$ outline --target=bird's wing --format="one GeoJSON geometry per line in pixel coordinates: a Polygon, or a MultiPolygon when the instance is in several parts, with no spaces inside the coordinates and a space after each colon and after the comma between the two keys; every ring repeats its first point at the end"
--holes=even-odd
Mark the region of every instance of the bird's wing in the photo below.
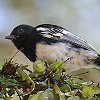
{"type": "Polygon", "coordinates": [[[91,50],[97,53],[99,53],[96,49],[84,40],[76,35],[74,34],[73,34],[65,29],[61,27],[56,25],[47,24],[44,24],[37,26],[36,29],[39,33],[40,31],[40,34],[47,38],[53,39],[56,40],[63,42],[67,42],[66,43],[68,42],[74,46],[75,47],[80,48],[84,48],[86,50],[91,50]]]}

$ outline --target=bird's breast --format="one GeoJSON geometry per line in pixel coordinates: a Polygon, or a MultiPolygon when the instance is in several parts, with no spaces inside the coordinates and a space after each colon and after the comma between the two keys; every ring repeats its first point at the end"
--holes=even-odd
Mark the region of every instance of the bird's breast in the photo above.
{"type": "Polygon", "coordinates": [[[36,55],[38,59],[41,59],[47,61],[48,63],[52,63],[56,61],[57,60],[63,60],[64,61],[65,60],[67,56],[66,56],[68,53],[70,47],[69,46],[65,47],[65,44],[61,43],[49,45],[41,43],[38,43],[36,46],[36,55]]]}

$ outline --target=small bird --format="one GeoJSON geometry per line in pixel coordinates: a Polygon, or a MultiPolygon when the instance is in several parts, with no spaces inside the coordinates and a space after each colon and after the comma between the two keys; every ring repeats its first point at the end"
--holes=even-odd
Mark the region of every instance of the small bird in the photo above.
{"type": "Polygon", "coordinates": [[[27,58],[31,61],[33,62],[37,59],[38,59],[49,62],[47,63],[50,64],[56,62],[54,61],[60,60],[65,61],[63,68],[67,71],[73,71],[77,69],[84,68],[91,68],[95,66],[100,68],[100,53],[92,46],[84,40],[77,36],[78,35],[73,34],[64,28],[56,25],[46,24],[42,24],[35,27],[29,26],[31,25],[26,25],[22,24],[14,28],[10,35],[5,37],[7,39],[13,40],[12,41],[17,48],[19,50],[24,53],[27,58]]]}

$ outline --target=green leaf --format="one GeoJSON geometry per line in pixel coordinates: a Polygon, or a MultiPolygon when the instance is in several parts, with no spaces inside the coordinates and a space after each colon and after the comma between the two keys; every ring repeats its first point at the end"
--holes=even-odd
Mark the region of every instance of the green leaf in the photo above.
{"type": "Polygon", "coordinates": [[[40,99],[41,100],[54,100],[54,95],[52,91],[53,91],[53,90],[49,88],[45,90],[43,94],[41,94],[40,99]]]}
{"type": "Polygon", "coordinates": [[[26,76],[27,76],[25,72],[24,72],[22,67],[18,67],[17,69],[18,75],[23,79],[21,80],[26,80],[26,76]]]}
{"type": "Polygon", "coordinates": [[[72,96],[67,99],[68,100],[81,100],[79,96],[72,96]]]}
{"type": "MultiPolygon", "coordinates": [[[[27,93],[24,93],[24,95],[26,95],[33,91],[35,87],[35,84],[34,81],[29,77],[30,76],[25,73],[23,70],[24,70],[23,67],[19,67],[17,68],[17,73],[18,73],[18,75],[22,78],[22,80],[24,80],[32,84],[31,89],[27,93]]],[[[17,89],[17,91],[21,92],[17,89]]],[[[23,93],[22,94],[23,94],[23,93]]]]}
{"type": "Polygon", "coordinates": [[[63,84],[60,88],[61,91],[65,93],[68,92],[72,91],[71,90],[70,86],[67,84],[63,84]]]}
{"type": "Polygon", "coordinates": [[[24,72],[22,67],[18,67],[20,68],[17,68],[18,75],[23,79],[21,80],[26,80],[34,85],[35,84],[33,80],[24,72]]]}
{"type": "Polygon", "coordinates": [[[4,99],[5,100],[11,100],[11,97],[6,96],[4,99]]]}
{"type": "Polygon", "coordinates": [[[33,77],[35,77],[36,78],[40,76],[43,76],[44,73],[42,72],[33,72],[28,76],[33,77]]]}
{"type": "Polygon", "coordinates": [[[94,96],[95,92],[91,87],[85,87],[82,89],[82,93],[83,97],[90,98],[94,96]]]}
{"type": "Polygon", "coordinates": [[[40,95],[44,93],[44,91],[40,91],[36,94],[30,95],[29,99],[27,100],[41,100],[40,96],[42,96],[40,95]]]}
{"type": "Polygon", "coordinates": [[[58,94],[60,90],[60,88],[55,84],[54,86],[54,90],[56,94],[58,94]]]}
{"type": "Polygon", "coordinates": [[[30,96],[28,100],[54,100],[54,94],[52,93],[52,89],[49,88],[44,91],[40,91],[36,94],[30,96]]]}
{"type": "Polygon", "coordinates": [[[64,81],[73,88],[81,89],[80,88],[82,87],[81,83],[79,83],[72,79],[69,79],[64,81]]]}
{"type": "Polygon", "coordinates": [[[54,74],[54,78],[55,80],[59,80],[61,78],[62,74],[62,68],[58,68],[54,74]]]}
{"type": "Polygon", "coordinates": [[[6,78],[8,77],[0,77],[0,83],[5,85],[8,86],[14,86],[18,85],[18,82],[14,79],[9,78],[11,77],[6,78]]]}
{"type": "Polygon", "coordinates": [[[45,71],[46,69],[45,63],[43,61],[39,60],[38,60],[34,62],[33,65],[33,70],[36,72],[40,72],[41,73],[45,71]]]}
{"type": "Polygon", "coordinates": [[[55,84],[54,87],[53,91],[54,89],[54,100],[66,100],[66,98],[65,94],[61,92],[59,87],[55,84]]]}
{"type": "Polygon", "coordinates": [[[95,93],[95,94],[99,94],[100,92],[100,87],[94,86],[93,85],[93,89],[95,93]]]}
{"type": "Polygon", "coordinates": [[[63,61],[56,61],[56,62],[50,65],[50,69],[53,71],[60,67],[62,67],[63,61]]]}

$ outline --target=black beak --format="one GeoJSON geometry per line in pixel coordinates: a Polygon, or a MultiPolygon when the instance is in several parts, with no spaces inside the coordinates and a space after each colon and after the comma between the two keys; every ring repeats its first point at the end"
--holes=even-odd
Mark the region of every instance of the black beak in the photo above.
{"type": "Polygon", "coordinates": [[[6,36],[5,39],[9,39],[12,40],[16,39],[14,35],[8,35],[10,36],[6,36]]]}

